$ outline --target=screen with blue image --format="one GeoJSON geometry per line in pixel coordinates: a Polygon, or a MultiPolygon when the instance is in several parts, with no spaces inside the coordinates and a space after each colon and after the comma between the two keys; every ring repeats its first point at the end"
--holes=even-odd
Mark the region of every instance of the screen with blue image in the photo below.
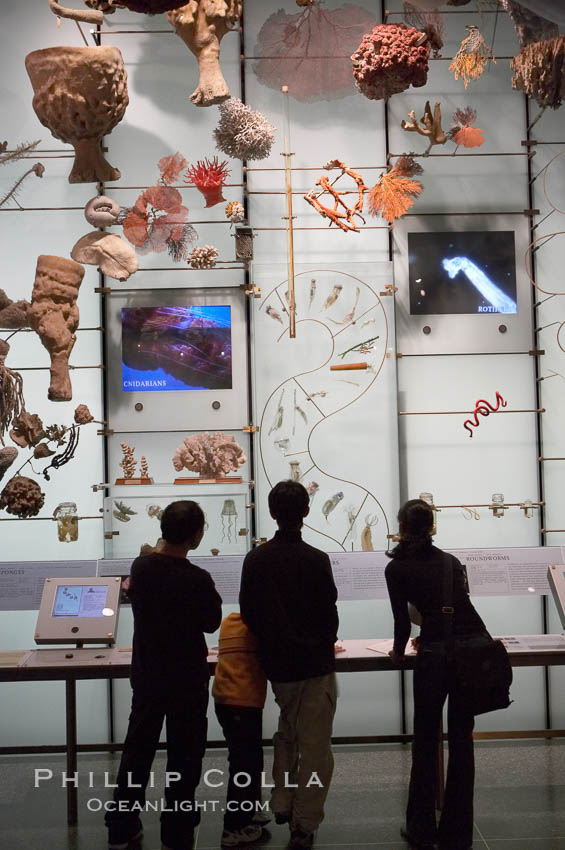
{"type": "Polygon", "coordinates": [[[411,315],[454,314],[517,314],[517,298],[514,231],[469,231],[464,232],[420,232],[408,233],[410,311],[411,315]]]}
{"type": "Polygon", "coordinates": [[[108,588],[104,585],[62,585],[57,588],[52,613],[52,617],[91,617],[100,618],[105,616],[106,603],[108,588]]]}
{"type": "Polygon", "coordinates": [[[122,388],[124,392],[203,390],[232,389],[231,310],[230,306],[188,306],[129,307],[121,309],[122,333],[122,388]]]}

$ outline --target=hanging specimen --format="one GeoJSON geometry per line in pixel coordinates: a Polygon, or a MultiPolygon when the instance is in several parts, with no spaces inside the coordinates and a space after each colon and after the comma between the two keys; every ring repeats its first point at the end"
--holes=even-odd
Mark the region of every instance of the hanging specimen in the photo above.
{"type": "Polygon", "coordinates": [[[529,8],[514,0],[499,0],[505,10],[511,17],[515,27],[521,48],[530,43],[545,41],[559,36],[559,28],[556,23],[540,16],[536,14],[529,8]]]}
{"type": "Polygon", "coordinates": [[[116,8],[126,8],[131,11],[153,15],[169,11],[183,5],[183,0],[84,0],[85,4],[96,9],[100,9],[105,13],[113,13],[116,8]]]}
{"type": "Polygon", "coordinates": [[[62,502],[54,509],[53,516],[57,523],[58,540],[61,542],[74,542],[78,540],[79,532],[79,528],[77,510],[77,505],[73,502],[62,502]]]}
{"type": "Polygon", "coordinates": [[[13,418],[10,433],[10,437],[13,442],[21,448],[31,447],[35,446],[42,440],[45,435],[45,431],[43,423],[40,417],[36,414],[30,414],[23,408],[20,413],[13,418]]]}
{"type": "Polygon", "coordinates": [[[421,173],[423,169],[415,161],[411,156],[404,155],[398,159],[394,166],[382,174],[379,180],[369,191],[367,201],[368,209],[370,214],[376,216],[380,214],[389,224],[405,214],[414,205],[414,199],[420,195],[423,189],[422,184],[418,181],[413,179],[413,175],[421,173]]]}
{"type": "Polygon", "coordinates": [[[76,408],[74,414],[74,422],[78,425],[84,425],[94,421],[94,418],[90,412],[88,406],[83,404],[79,404],[76,408]]]}
{"type": "Polygon", "coordinates": [[[358,216],[365,224],[365,219],[361,214],[363,209],[364,195],[368,188],[359,174],[336,158],[327,162],[323,167],[327,170],[340,169],[342,173],[330,183],[329,177],[323,175],[316,181],[316,185],[321,187],[321,192],[311,190],[304,195],[304,199],[324,218],[329,218],[330,224],[334,223],[344,231],[360,232],[354,217],[358,216]],[[337,191],[332,186],[345,174],[349,175],[355,182],[357,186],[357,200],[352,207],[348,207],[341,197],[346,193],[337,191]],[[333,208],[326,207],[318,200],[327,193],[332,196],[334,200],[333,208]]]}
{"type": "Polygon", "coordinates": [[[212,159],[198,160],[196,164],[188,167],[185,177],[185,183],[193,183],[196,187],[203,195],[206,201],[205,207],[211,207],[225,200],[222,194],[222,189],[225,184],[230,173],[226,159],[220,163],[216,155],[212,159]]]}
{"type": "MultiPolygon", "coordinates": [[[[16,146],[15,150],[7,151],[7,141],[0,143],[0,166],[27,158],[27,155],[35,149],[40,142],[38,140],[31,143],[22,143],[16,146]]],[[[45,167],[41,162],[37,162],[22,175],[0,199],[0,208],[11,199],[16,198],[26,177],[33,173],[38,177],[42,177],[45,171],[45,167]]]]}
{"type": "Polygon", "coordinates": [[[164,512],[164,509],[158,505],[153,505],[146,506],[146,511],[149,517],[156,518],[160,522],[161,519],[164,512]]]}
{"type": "Polygon", "coordinates": [[[197,106],[209,106],[222,103],[230,97],[230,92],[222,73],[219,61],[220,53],[220,43],[225,34],[236,28],[242,11],[242,0],[192,0],[179,8],[167,13],[168,22],[173,25],[176,33],[184,42],[197,59],[199,68],[199,82],[197,88],[190,96],[191,102],[197,106]]]}
{"type": "Polygon", "coordinates": [[[265,312],[269,316],[276,321],[282,324],[284,324],[283,320],[280,313],[276,309],[270,305],[267,305],[265,312]]]}
{"type": "Polygon", "coordinates": [[[450,138],[454,141],[456,145],[460,145],[466,148],[482,146],[485,140],[483,135],[483,130],[471,126],[476,120],[478,112],[470,107],[455,110],[452,119],[452,125],[448,134],[450,138]]]}
{"type": "Polygon", "coordinates": [[[358,6],[348,3],[335,9],[330,9],[317,0],[310,0],[299,4],[306,8],[292,15],[280,8],[269,16],[259,31],[254,53],[258,58],[253,64],[253,70],[261,83],[278,92],[283,84],[288,86],[289,95],[302,102],[337,99],[355,93],[349,56],[356,48],[364,34],[374,23],[374,16],[358,6]]]}
{"type": "Polygon", "coordinates": [[[356,311],[360,296],[361,289],[357,285],[354,303],[352,309],[345,315],[341,321],[339,321],[329,318],[333,323],[340,326],[346,325],[353,321],[355,316],[356,311]]]}
{"type": "MultiPolygon", "coordinates": [[[[198,474],[200,480],[231,481],[242,479],[227,478],[230,472],[235,472],[245,463],[247,459],[242,449],[233,436],[220,432],[212,434],[206,432],[199,434],[194,434],[185,438],[182,444],[178,446],[173,457],[173,467],[179,472],[185,468],[198,474]]],[[[184,483],[195,479],[176,479],[175,483],[184,483]]]]}
{"type": "Polygon", "coordinates": [[[479,427],[480,422],[478,418],[479,414],[486,417],[492,412],[495,412],[507,406],[507,402],[503,398],[501,394],[497,391],[496,394],[496,406],[493,406],[490,402],[483,399],[477,400],[473,414],[473,420],[469,419],[464,421],[463,426],[468,431],[471,438],[473,437],[472,427],[479,427]]]}
{"type": "Polygon", "coordinates": [[[0,480],[3,478],[7,470],[12,464],[15,460],[18,454],[18,450],[13,447],[5,447],[0,450],[0,480]]]}
{"type": "Polygon", "coordinates": [[[123,522],[129,522],[132,516],[137,515],[137,512],[130,507],[126,505],[121,501],[114,501],[114,506],[113,515],[118,521],[123,522]]]}
{"type": "Polygon", "coordinates": [[[512,59],[510,64],[514,74],[512,81],[513,88],[523,92],[535,100],[541,107],[560,108],[565,94],[565,35],[545,41],[537,42],[526,45],[517,56],[512,59]]]}
{"type": "Polygon", "coordinates": [[[0,494],[0,509],[4,509],[9,513],[23,519],[33,517],[37,515],[43,506],[45,497],[37,483],[31,479],[21,475],[17,475],[9,480],[0,494]]]}
{"type": "Polygon", "coordinates": [[[279,400],[275,414],[273,418],[271,426],[269,430],[268,435],[275,431],[279,430],[282,426],[284,417],[284,409],[283,402],[285,390],[283,387],[279,400]]]}
{"type": "Polygon", "coordinates": [[[438,58],[443,44],[444,27],[443,18],[437,7],[426,9],[419,8],[410,2],[404,2],[403,7],[406,23],[426,35],[433,54],[433,58],[438,58]]]}
{"type": "Polygon", "coordinates": [[[325,501],[322,507],[322,513],[327,522],[330,514],[344,497],[344,493],[340,491],[335,494],[329,499],[325,501]]]}
{"type": "Polygon", "coordinates": [[[25,408],[25,401],[23,395],[23,379],[20,373],[13,370],[5,365],[5,359],[10,349],[9,343],[0,339],[0,441],[4,446],[4,435],[12,422],[25,408]]]}
{"type": "Polygon", "coordinates": [[[306,489],[308,493],[311,504],[319,489],[319,485],[316,481],[312,481],[306,485],[306,489]]]}
{"type": "Polygon", "coordinates": [[[237,201],[231,201],[226,204],[225,211],[226,217],[233,223],[238,223],[244,221],[245,217],[245,212],[243,204],[237,201]]]}
{"type": "Polygon", "coordinates": [[[375,515],[367,515],[365,518],[365,525],[361,534],[361,545],[362,551],[374,551],[371,529],[378,524],[378,517],[375,515]]]}
{"type": "Polygon", "coordinates": [[[481,33],[475,25],[465,25],[470,34],[462,42],[449,68],[454,74],[456,81],[460,76],[466,89],[471,80],[478,79],[482,74],[489,60],[496,62],[491,50],[487,46],[481,33]]]}
{"type": "Polygon", "coordinates": [[[95,227],[100,228],[110,226],[115,223],[120,214],[120,207],[115,200],[103,195],[96,195],[85,204],[84,215],[88,223],[95,227]]]}
{"type": "MultiPolygon", "coordinates": [[[[98,266],[102,273],[118,280],[125,280],[138,270],[138,261],[134,249],[121,237],[114,233],[106,233],[98,230],[85,235],[76,242],[71,252],[71,258],[78,262],[98,266]]],[[[120,216],[121,211],[119,206],[114,200],[104,196],[96,196],[87,202],[84,212],[85,218],[93,227],[102,228],[116,223],[120,216]]]]}
{"type": "Polygon", "coordinates": [[[235,525],[238,517],[235,500],[231,499],[225,499],[221,513],[222,525],[222,543],[227,539],[230,544],[232,541],[232,531],[235,539],[235,525]]]}
{"type": "Polygon", "coordinates": [[[433,115],[432,114],[429,100],[425,105],[424,114],[419,122],[413,110],[409,112],[409,121],[401,120],[401,128],[409,132],[415,132],[428,138],[429,145],[424,155],[428,155],[433,145],[443,145],[447,140],[447,135],[444,131],[441,124],[441,109],[439,101],[435,103],[433,115]]]}
{"type": "Polygon", "coordinates": [[[340,284],[335,284],[332,289],[325,301],[322,310],[325,310],[332,306],[338,299],[344,287],[340,284]]]}
{"type": "Polygon", "coordinates": [[[115,181],[121,177],[120,171],[109,165],[102,153],[100,142],[122,119],[128,104],[127,76],[120,51],[114,46],[94,47],[66,47],[62,46],[35,51],[26,56],[25,65],[34,90],[33,107],[41,123],[49,129],[55,138],[73,145],[75,152],[75,161],[68,179],[70,183],[115,181]]]}
{"type": "Polygon", "coordinates": [[[406,90],[409,86],[420,87],[426,84],[430,51],[430,45],[426,34],[403,23],[397,24],[381,24],[374,27],[372,31],[365,34],[358,49],[352,54],[353,72],[358,90],[369,99],[375,100],[388,98],[395,94],[406,90]]]}
{"type": "Polygon", "coordinates": [[[29,319],[30,303],[24,300],[13,302],[7,295],[4,290],[0,289],[0,328],[13,329],[27,328],[30,327],[29,319]]]}
{"type": "Polygon", "coordinates": [[[78,293],[85,271],[83,266],[73,260],[49,255],[40,255],[37,260],[36,273],[31,302],[30,323],[50,355],[51,363],[50,373],[51,377],[48,398],[52,401],[69,401],[73,397],[69,371],[69,357],[76,341],[76,332],[79,322],[79,312],[77,304],[78,293]]]}
{"type": "Polygon", "coordinates": [[[205,245],[193,248],[187,259],[191,267],[195,269],[211,269],[215,267],[218,254],[218,249],[210,245],[205,245]]]}
{"type": "Polygon", "coordinates": [[[259,112],[250,108],[237,98],[231,98],[219,106],[220,120],[214,132],[214,136],[217,148],[228,156],[244,160],[253,160],[266,158],[270,154],[274,139],[275,127],[259,112]]]}

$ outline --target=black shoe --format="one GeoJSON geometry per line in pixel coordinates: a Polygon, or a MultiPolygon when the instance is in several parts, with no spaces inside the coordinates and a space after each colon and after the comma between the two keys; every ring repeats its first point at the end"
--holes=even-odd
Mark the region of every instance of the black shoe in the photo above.
{"type": "Polygon", "coordinates": [[[298,829],[293,829],[291,832],[291,838],[288,846],[289,850],[309,850],[313,847],[314,836],[314,832],[308,832],[298,829]]]}
{"type": "Polygon", "coordinates": [[[143,830],[139,829],[136,833],[126,840],[124,841],[109,839],[108,844],[108,850],[136,850],[140,847],[143,835],[143,830]]]}
{"type": "Polygon", "coordinates": [[[405,829],[401,829],[400,832],[402,838],[408,843],[411,850],[437,850],[437,844],[432,841],[427,842],[425,841],[419,841],[413,838],[405,829]]]}
{"type": "Polygon", "coordinates": [[[287,824],[291,822],[291,814],[284,812],[273,812],[275,819],[275,823],[278,825],[282,825],[287,824]]]}

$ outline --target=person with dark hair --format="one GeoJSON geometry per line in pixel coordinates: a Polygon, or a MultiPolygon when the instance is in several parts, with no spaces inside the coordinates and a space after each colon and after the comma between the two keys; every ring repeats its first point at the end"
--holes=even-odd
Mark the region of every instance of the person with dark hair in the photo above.
{"type": "Polygon", "coordinates": [[[400,831],[412,848],[451,850],[469,850],[472,846],[474,766],[473,739],[474,716],[463,698],[455,676],[450,650],[452,644],[483,641],[488,635],[485,625],[470,601],[465,569],[459,560],[432,545],[432,536],[435,530],[434,511],[428,503],[416,498],[405,503],[398,513],[400,542],[389,554],[392,559],[386,568],[385,575],[394,618],[394,644],[390,654],[393,662],[401,665],[411,630],[409,605],[416,608],[422,620],[413,680],[414,702],[414,733],[412,749],[412,766],[406,815],[406,828],[400,831]],[[436,822],[435,804],[438,781],[437,766],[438,739],[443,707],[448,697],[448,733],[449,757],[443,809],[438,826],[436,822]],[[448,585],[452,587],[450,605],[445,602],[445,592],[448,585]],[[449,640],[446,635],[446,615],[450,617],[449,640]]]}
{"type": "Polygon", "coordinates": [[[269,493],[269,509],[279,528],[272,539],[246,555],[243,567],[239,602],[242,616],[257,640],[259,655],[280,709],[278,730],[274,737],[273,787],[271,805],[277,823],[289,823],[291,834],[290,849],[312,848],[315,831],[324,818],[324,806],[333,770],[331,736],[336,704],[335,658],[334,647],[338,630],[337,593],[328,555],[304,542],[301,536],[303,521],[309,511],[309,495],[299,482],[281,481],[269,493]]]}
{"type": "Polygon", "coordinates": [[[221,621],[221,599],[208,572],[186,560],[187,551],[198,548],[204,532],[205,518],[199,505],[192,501],[178,501],[170,504],[163,513],[161,520],[162,543],[157,552],[137,558],[132,565],[129,591],[134,619],[133,649],[131,675],[133,694],[130,718],[114,794],[114,806],[105,816],[109,837],[108,850],[127,850],[136,846],[143,833],[139,814],[145,803],[145,792],[164,720],[167,734],[167,761],[165,787],[165,806],[161,816],[162,850],[193,850],[194,829],[200,818],[194,802],[195,792],[199,782],[206,743],[209,674],[207,662],[207,648],[203,633],[216,631],[221,621]]]}

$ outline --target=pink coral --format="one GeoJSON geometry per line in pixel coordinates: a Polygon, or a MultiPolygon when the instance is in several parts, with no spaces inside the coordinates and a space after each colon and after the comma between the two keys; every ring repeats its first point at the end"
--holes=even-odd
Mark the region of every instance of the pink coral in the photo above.
{"type": "Polygon", "coordinates": [[[231,170],[227,169],[227,160],[220,162],[215,155],[212,159],[198,160],[196,164],[188,167],[185,177],[185,183],[193,183],[196,187],[203,195],[206,200],[206,207],[210,207],[225,200],[222,194],[222,188],[226,182],[231,170]]]}
{"type": "Polygon", "coordinates": [[[426,35],[415,28],[400,23],[377,25],[370,33],[366,33],[358,49],[352,56],[353,72],[358,90],[369,99],[384,99],[405,90],[411,85],[418,88],[426,84],[430,46],[426,35]]]}
{"type": "Polygon", "coordinates": [[[220,432],[212,434],[206,432],[188,436],[176,450],[173,459],[174,468],[179,472],[185,468],[204,477],[216,478],[225,476],[233,471],[237,471],[246,461],[246,457],[242,449],[233,436],[220,432]]]}

